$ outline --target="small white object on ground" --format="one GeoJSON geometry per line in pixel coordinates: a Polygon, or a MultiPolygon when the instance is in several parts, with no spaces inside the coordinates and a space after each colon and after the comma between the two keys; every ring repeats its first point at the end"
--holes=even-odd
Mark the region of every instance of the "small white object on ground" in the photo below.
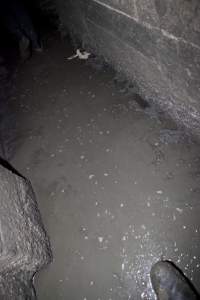
{"type": "Polygon", "coordinates": [[[82,53],[80,49],[77,49],[76,52],[77,53],[67,58],[68,60],[72,60],[73,59],[78,58],[82,60],[87,60],[91,54],[92,53],[85,52],[87,51],[82,51],[82,53]]]}
{"type": "Polygon", "coordinates": [[[98,237],[99,244],[100,243],[102,243],[104,239],[103,237],[98,237]]]}
{"type": "Polygon", "coordinates": [[[163,195],[163,191],[162,190],[158,190],[156,193],[161,195],[162,193],[163,195]]]}

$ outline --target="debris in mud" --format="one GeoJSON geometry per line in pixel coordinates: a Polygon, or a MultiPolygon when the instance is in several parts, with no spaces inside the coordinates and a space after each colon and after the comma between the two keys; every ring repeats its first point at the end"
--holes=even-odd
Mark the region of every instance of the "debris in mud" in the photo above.
{"type": "Polygon", "coordinates": [[[98,237],[99,244],[100,243],[102,243],[104,239],[103,237],[98,237]]]}
{"type": "Polygon", "coordinates": [[[68,60],[72,60],[73,59],[78,58],[82,60],[87,60],[91,54],[90,53],[86,51],[82,51],[82,53],[80,49],[77,49],[76,52],[77,53],[67,58],[68,60]]]}
{"type": "Polygon", "coordinates": [[[162,190],[159,190],[155,192],[160,195],[164,193],[163,192],[162,190]]]}

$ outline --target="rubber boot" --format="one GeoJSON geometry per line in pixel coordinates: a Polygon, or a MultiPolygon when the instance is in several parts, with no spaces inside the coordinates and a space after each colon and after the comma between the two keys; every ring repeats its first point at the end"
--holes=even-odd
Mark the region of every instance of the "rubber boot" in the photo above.
{"type": "Polygon", "coordinates": [[[187,279],[182,273],[182,272],[177,269],[173,264],[167,261],[162,261],[157,263],[152,267],[150,277],[151,275],[151,280],[152,286],[157,296],[157,300],[195,300],[199,299],[197,294],[187,279]]]}

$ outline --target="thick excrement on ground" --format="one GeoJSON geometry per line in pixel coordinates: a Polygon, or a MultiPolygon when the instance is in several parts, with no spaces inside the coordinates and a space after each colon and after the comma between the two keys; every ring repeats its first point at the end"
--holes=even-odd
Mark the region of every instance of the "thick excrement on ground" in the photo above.
{"type": "MultiPolygon", "coordinates": [[[[25,61],[20,63],[16,56],[9,69],[7,57],[0,61],[1,83],[1,162],[2,166],[0,188],[2,192],[1,198],[0,223],[5,224],[0,235],[0,255],[3,260],[0,269],[8,277],[6,289],[0,279],[0,289],[5,290],[2,299],[18,299],[7,295],[10,285],[15,293],[23,282],[24,292],[20,299],[34,299],[35,293],[31,282],[33,277],[37,298],[41,300],[62,300],[66,299],[89,300],[156,299],[150,280],[150,271],[153,264],[161,260],[170,260],[179,267],[200,292],[200,253],[199,249],[200,237],[200,153],[200,145],[197,132],[199,120],[196,113],[191,126],[187,126],[185,111],[182,123],[179,115],[176,119],[167,105],[158,105],[164,98],[157,101],[145,94],[138,81],[132,80],[124,72],[125,64],[119,69],[115,67],[116,62],[108,59],[104,51],[100,54],[93,49],[88,41],[80,51],[85,50],[90,54],[83,59],[79,56],[70,59],[81,44],[80,34],[62,37],[58,31],[51,31],[42,35],[43,52],[34,54],[25,61]],[[13,187],[7,187],[10,179],[13,187]],[[11,284],[11,278],[19,278],[11,284]],[[7,198],[9,209],[4,205],[7,198]],[[16,222],[18,213],[22,218],[16,222]],[[30,186],[31,182],[35,195],[30,186]]],[[[95,46],[101,50],[105,38],[99,33],[95,46]]],[[[105,1],[102,9],[112,6],[112,1],[105,1]]],[[[160,87],[158,97],[165,93],[159,82],[160,87]]],[[[120,13],[120,6],[116,6],[113,13],[120,13]]],[[[181,85],[175,89],[177,98],[182,94],[177,91],[181,85]]],[[[175,91],[171,85],[170,100],[175,91]]],[[[92,4],[84,14],[89,14],[92,9],[92,4]]],[[[130,11],[124,11],[121,16],[125,17],[130,11]]],[[[97,22],[103,14],[99,10],[97,22]]],[[[190,100],[194,97],[198,103],[194,90],[190,100]]],[[[87,1],[97,5],[99,1],[87,1]]],[[[180,109],[179,104],[175,116],[180,109]]],[[[190,112],[186,118],[191,118],[190,112]]]]}

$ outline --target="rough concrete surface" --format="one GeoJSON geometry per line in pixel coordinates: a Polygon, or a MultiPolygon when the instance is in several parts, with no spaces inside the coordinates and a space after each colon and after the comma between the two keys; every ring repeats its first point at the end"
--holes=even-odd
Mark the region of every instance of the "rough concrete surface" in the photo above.
{"type": "Polygon", "coordinates": [[[158,104],[182,125],[193,130],[199,137],[200,127],[200,36],[200,2],[197,0],[190,1],[186,0],[178,0],[174,1],[164,0],[133,0],[125,1],[103,0],[71,0],[67,1],[63,0],[55,1],[62,26],[63,28],[67,27],[72,36],[76,36],[80,43],[94,52],[100,54],[116,68],[121,71],[135,84],[137,84],[140,94],[150,102],[154,101],[158,104]]]}
{"type": "Polygon", "coordinates": [[[44,44],[45,50],[43,54],[35,56],[18,71],[12,97],[9,103],[16,115],[16,128],[13,154],[10,162],[32,182],[46,229],[50,237],[54,259],[53,263],[36,277],[36,287],[39,300],[72,299],[88,300],[99,299],[103,300],[114,299],[155,299],[150,283],[149,272],[152,264],[161,259],[171,259],[179,266],[199,289],[200,283],[199,271],[200,267],[199,242],[200,223],[199,219],[200,145],[185,135],[169,117],[148,105],[137,96],[131,93],[130,87],[125,85],[122,78],[115,78],[115,73],[107,68],[99,69],[94,57],[86,61],[74,60],[68,61],[67,57],[74,53],[73,49],[53,37],[44,44]],[[91,66],[96,64],[96,69],[91,66]]]}
{"type": "Polygon", "coordinates": [[[33,277],[37,271],[50,262],[51,255],[49,242],[43,227],[40,215],[37,206],[34,194],[31,186],[28,181],[16,174],[0,166],[0,249],[0,298],[5,300],[18,299],[35,299],[35,292],[32,283],[33,277]]]}

